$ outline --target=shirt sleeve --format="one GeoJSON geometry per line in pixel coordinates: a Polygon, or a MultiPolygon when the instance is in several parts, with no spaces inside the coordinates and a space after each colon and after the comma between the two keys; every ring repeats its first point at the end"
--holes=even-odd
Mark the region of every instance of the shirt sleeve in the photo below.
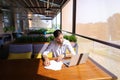
{"type": "Polygon", "coordinates": [[[53,42],[50,42],[50,43],[46,49],[43,53],[42,55],[46,55],[50,52],[51,52],[53,46],[53,42]]]}
{"type": "Polygon", "coordinates": [[[70,42],[68,42],[68,50],[69,50],[71,54],[76,55],[76,54],[70,42]]]}

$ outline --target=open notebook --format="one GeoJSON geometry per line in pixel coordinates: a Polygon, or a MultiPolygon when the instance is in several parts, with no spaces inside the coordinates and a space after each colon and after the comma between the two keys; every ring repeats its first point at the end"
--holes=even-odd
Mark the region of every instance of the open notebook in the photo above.
{"type": "Polygon", "coordinates": [[[63,60],[63,64],[64,64],[69,67],[69,66],[73,66],[81,64],[86,62],[88,58],[89,53],[82,53],[80,54],[79,54],[72,56],[72,58],[68,60],[63,60]]]}
{"type": "Polygon", "coordinates": [[[62,61],[58,62],[54,60],[50,60],[50,65],[49,66],[45,66],[44,68],[53,70],[57,71],[55,70],[61,70],[63,62],[62,64],[62,61]]]}

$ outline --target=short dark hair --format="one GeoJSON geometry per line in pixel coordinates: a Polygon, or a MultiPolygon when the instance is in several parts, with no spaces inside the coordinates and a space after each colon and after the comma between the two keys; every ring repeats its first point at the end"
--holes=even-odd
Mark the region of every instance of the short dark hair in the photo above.
{"type": "Polygon", "coordinates": [[[62,31],[60,30],[56,30],[56,32],[55,30],[53,34],[55,38],[59,36],[61,33],[62,35],[62,31]]]}

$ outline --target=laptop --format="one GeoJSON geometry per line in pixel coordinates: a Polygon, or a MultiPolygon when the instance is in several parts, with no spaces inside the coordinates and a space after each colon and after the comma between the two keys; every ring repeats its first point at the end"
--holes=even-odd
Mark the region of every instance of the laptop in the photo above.
{"type": "Polygon", "coordinates": [[[89,53],[83,53],[75,55],[74,55],[70,58],[72,59],[63,60],[63,64],[64,64],[68,67],[78,65],[86,62],[88,58],[89,53]]]}

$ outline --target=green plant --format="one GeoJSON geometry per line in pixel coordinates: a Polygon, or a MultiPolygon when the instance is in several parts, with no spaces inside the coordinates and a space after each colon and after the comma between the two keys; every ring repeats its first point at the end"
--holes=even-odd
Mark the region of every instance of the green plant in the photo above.
{"type": "MultiPolygon", "coordinates": [[[[41,36],[36,36],[38,37],[34,36],[35,37],[29,36],[21,36],[23,37],[16,38],[15,43],[27,43],[40,42],[49,42],[53,40],[54,40],[54,36],[47,36],[49,37],[41,36]]],[[[70,41],[71,42],[76,42],[77,40],[77,38],[73,35],[64,35],[64,38],[70,41]]]]}
{"type": "Polygon", "coordinates": [[[44,28],[40,28],[42,29],[38,30],[39,32],[43,33],[48,30],[44,28]]]}
{"type": "Polygon", "coordinates": [[[26,43],[39,42],[47,42],[47,38],[43,36],[32,37],[30,36],[24,36],[17,38],[15,41],[15,43],[26,43]]]}
{"type": "Polygon", "coordinates": [[[72,42],[77,42],[77,39],[75,35],[71,35],[70,37],[69,35],[69,41],[72,42]]]}
{"type": "Polygon", "coordinates": [[[52,33],[56,30],[52,29],[47,29],[46,34],[54,34],[52,33]]]}
{"type": "Polygon", "coordinates": [[[48,37],[47,38],[47,42],[51,42],[50,41],[54,40],[54,36],[50,36],[48,37]]]}
{"type": "Polygon", "coordinates": [[[33,30],[35,31],[30,31],[29,34],[42,34],[37,30],[33,30]]]}
{"type": "Polygon", "coordinates": [[[71,42],[77,42],[77,39],[75,35],[63,35],[65,36],[63,37],[71,42]]]}
{"type": "Polygon", "coordinates": [[[64,35],[64,38],[68,40],[69,40],[69,36],[68,35],[64,35]]]}
{"type": "Polygon", "coordinates": [[[46,34],[44,33],[48,30],[44,28],[40,28],[42,29],[31,31],[30,30],[29,34],[46,34]]]}
{"type": "Polygon", "coordinates": [[[15,31],[15,27],[14,26],[10,26],[9,31],[14,32],[15,31]]]}
{"type": "Polygon", "coordinates": [[[15,31],[15,27],[13,26],[7,26],[3,28],[3,31],[6,32],[11,31],[9,32],[14,32],[15,31]]]}
{"type": "Polygon", "coordinates": [[[7,27],[4,27],[3,30],[5,33],[9,30],[8,29],[7,27]]]}

